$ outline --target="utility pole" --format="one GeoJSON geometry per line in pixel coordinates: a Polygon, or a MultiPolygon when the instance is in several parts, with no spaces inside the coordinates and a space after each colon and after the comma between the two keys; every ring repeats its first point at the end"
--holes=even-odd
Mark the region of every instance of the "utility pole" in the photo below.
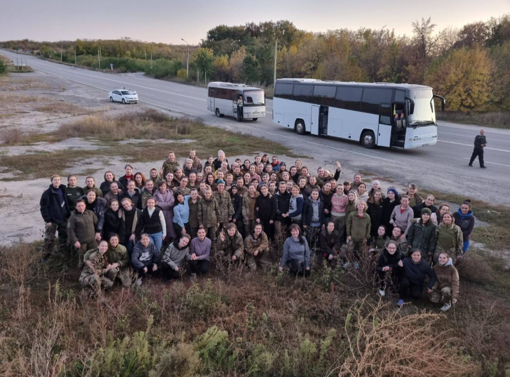
{"type": "Polygon", "coordinates": [[[206,70],[204,74],[205,76],[204,82],[207,87],[207,75],[206,70]]]}
{"type": "MultiPolygon", "coordinates": [[[[187,72],[187,79],[189,76],[189,43],[182,38],[180,39],[185,42],[187,45],[187,62],[186,66],[187,72]]],[[[198,79],[197,80],[198,82],[198,79]]]]}
{"type": "Polygon", "coordinates": [[[197,83],[199,83],[199,71],[197,68],[197,83]]]}

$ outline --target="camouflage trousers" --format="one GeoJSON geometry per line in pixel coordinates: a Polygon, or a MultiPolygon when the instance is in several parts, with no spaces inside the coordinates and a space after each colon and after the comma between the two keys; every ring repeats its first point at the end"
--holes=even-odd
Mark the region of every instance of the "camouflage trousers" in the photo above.
{"type": "Polygon", "coordinates": [[[109,277],[103,276],[99,276],[96,274],[88,274],[82,273],[80,276],[79,281],[82,287],[86,288],[90,288],[96,291],[100,290],[101,288],[108,289],[113,286],[113,281],[108,278],[109,277]]]}
{"type": "Polygon", "coordinates": [[[445,287],[440,290],[435,290],[429,294],[429,298],[432,303],[437,303],[435,304],[442,303],[447,303],[451,302],[451,287],[445,287]]]}
{"type": "Polygon", "coordinates": [[[134,275],[132,270],[131,267],[125,267],[121,269],[119,268],[115,268],[111,269],[106,273],[106,277],[114,283],[116,279],[119,279],[123,287],[129,287],[132,283],[133,279],[133,275],[134,275]]]}
{"type": "Polygon", "coordinates": [[[50,226],[45,225],[44,240],[43,245],[41,250],[44,258],[49,257],[53,252],[55,246],[55,242],[58,234],[59,243],[59,247],[65,247],[67,240],[67,222],[58,224],[53,222],[50,226]]]}
{"type": "Polygon", "coordinates": [[[353,258],[357,260],[361,259],[360,258],[360,255],[365,255],[368,251],[367,243],[364,240],[360,241],[355,241],[351,239],[347,244],[347,257],[349,258],[353,258]]]}
{"type": "Polygon", "coordinates": [[[269,256],[270,249],[266,247],[266,249],[261,252],[260,252],[255,256],[251,254],[246,253],[246,263],[250,270],[254,271],[258,269],[265,269],[269,267],[271,263],[269,256]]]}

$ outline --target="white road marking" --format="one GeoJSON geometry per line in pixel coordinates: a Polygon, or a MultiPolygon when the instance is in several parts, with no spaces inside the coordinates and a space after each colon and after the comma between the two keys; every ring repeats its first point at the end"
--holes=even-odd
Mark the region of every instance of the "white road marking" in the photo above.
{"type": "MultiPolygon", "coordinates": [[[[451,141],[439,140],[437,141],[440,142],[452,144],[465,146],[472,147],[473,147],[473,144],[468,144],[456,142],[451,141]]],[[[490,150],[497,151],[501,152],[510,153],[510,150],[501,149],[495,148],[486,147],[485,150],[490,150]]]]}

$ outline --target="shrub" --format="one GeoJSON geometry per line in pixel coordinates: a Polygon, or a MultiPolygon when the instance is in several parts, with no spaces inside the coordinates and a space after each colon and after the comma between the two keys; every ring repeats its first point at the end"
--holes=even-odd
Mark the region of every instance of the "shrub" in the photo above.
{"type": "Polygon", "coordinates": [[[0,137],[2,141],[5,145],[16,145],[20,143],[23,139],[23,134],[20,130],[16,128],[11,128],[13,129],[4,130],[6,131],[2,132],[0,137]]]}
{"type": "Polygon", "coordinates": [[[180,343],[163,353],[160,360],[154,368],[149,374],[149,377],[195,377],[200,365],[200,360],[198,352],[194,350],[192,345],[185,343],[180,343]]]}
{"type": "Polygon", "coordinates": [[[1,58],[0,60],[0,75],[6,74],[7,70],[7,66],[1,58]]]}
{"type": "Polygon", "coordinates": [[[211,373],[219,371],[223,371],[222,375],[226,375],[234,369],[235,362],[237,355],[228,338],[228,333],[219,329],[215,326],[206,329],[208,330],[195,341],[195,348],[199,353],[202,362],[202,366],[201,368],[203,373],[211,373]]]}
{"type": "Polygon", "coordinates": [[[463,355],[455,344],[455,340],[449,331],[438,331],[437,327],[440,322],[445,320],[444,315],[423,313],[407,315],[401,315],[400,311],[388,311],[382,302],[376,303],[370,303],[366,297],[353,305],[345,323],[345,327],[348,351],[348,355],[340,370],[340,376],[430,376],[435,377],[456,376],[460,377],[478,375],[479,367],[463,355]]]}
{"type": "Polygon", "coordinates": [[[182,68],[177,71],[177,77],[178,77],[185,80],[188,78],[188,74],[186,69],[182,68]]]}

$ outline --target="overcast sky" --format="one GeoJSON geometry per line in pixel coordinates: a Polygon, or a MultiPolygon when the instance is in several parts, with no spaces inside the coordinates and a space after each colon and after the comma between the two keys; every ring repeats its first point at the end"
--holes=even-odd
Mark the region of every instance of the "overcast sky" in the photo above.
{"type": "Polygon", "coordinates": [[[249,1],[237,0],[226,1],[192,0],[183,1],[165,0],[124,0],[120,1],[94,0],[0,0],[0,40],[24,39],[56,41],[82,39],[113,39],[128,37],[138,40],[179,44],[183,38],[193,45],[205,38],[208,30],[220,24],[233,25],[243,25],[248,22],[289,20],[299,29],[316,32],[342,28],[355,29],[361,27],[394,29],[397,34],[410,34],[412,29],[411,22],[419,19],[431,17],[438,30],[448,27],[460,27],[467,23],[486,20],[510,13],[510,0],[430,0],[426,1],[376,0],[349,1],[339,0],[256,0],[249,1]]]}

